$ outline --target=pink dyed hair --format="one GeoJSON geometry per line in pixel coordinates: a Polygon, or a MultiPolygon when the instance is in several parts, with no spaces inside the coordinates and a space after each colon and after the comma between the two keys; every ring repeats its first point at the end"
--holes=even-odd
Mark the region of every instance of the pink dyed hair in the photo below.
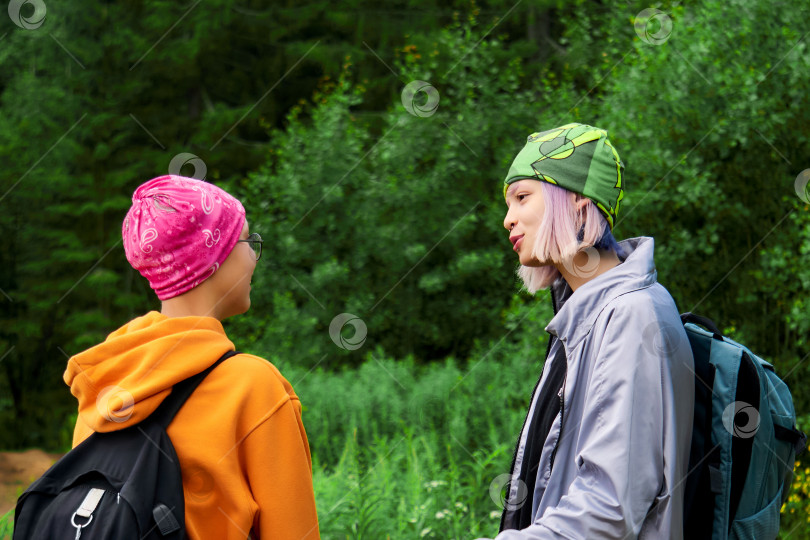
{"type": "MultiPolygon", "coordinates": [[[[542,189],[546,211],[538,228],[535,244],[532,248],[532,254],[537,260],[557,264],[564,264],[569,261],[578,253],[598,244],[606,234],[611,234],[607,226],[607,220],[594,203],[589,201],[582,212],[578,212],[574,203],[585,197],[547,182],[541,181],[542,189]],[[584,226],[584,234],[582,240],[578,242],[578,233],[584,226]]],[[[534,294],[539,290],[547,288],[562,275],[553,264],[536,267],[520,266],[517,273],[529,293],[534,294]]]]}

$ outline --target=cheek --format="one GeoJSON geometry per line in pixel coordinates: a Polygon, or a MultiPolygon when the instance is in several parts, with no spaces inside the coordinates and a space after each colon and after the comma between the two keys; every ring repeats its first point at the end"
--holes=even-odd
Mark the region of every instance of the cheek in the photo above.
{"type": "Polygon", "coordinates": [[[544,209],[544,203],[540,200],[535,200],[533,204],[527,209],[526,216],[526,220],[534,225],[539,225],[543,217],[544,209]]]}
{"type": "Polygon", "coordinates": [[[250,258],[245,261],[244,271],[245,279],[249,285],[251,281],[257,265],[257,261],[255,261],[255,257],[251,252],[250,258]]]}
{"type": "MultiPolygon", "coordinates": [[[[518,220],[524,227],[528,226],[532,226],[535,222],[535,217],[533,208],[529,205],[526,205],[519,208],[516,216],[518,220]]],[[[529,231],[523,231],[525,233],[529,231]]]]}

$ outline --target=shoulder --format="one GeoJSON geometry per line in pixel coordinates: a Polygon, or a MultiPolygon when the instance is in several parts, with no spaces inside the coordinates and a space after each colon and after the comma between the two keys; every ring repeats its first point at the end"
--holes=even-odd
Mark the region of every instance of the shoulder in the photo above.
{"type": "Polygon", "coordinates": [[[617,296],[605,305],[597,320],[602,319],[606,324],[609,320],[618,319],[613,322],[650,323],[656,321],[680,321],[676,304],[667,290],[657,282],[649,286],[624,293],[617,296]]]}
{"type": "Polygon", "coordinates": [[[248,397],[261,400],[282,398],[286,396],[292,399],[298,399],[290,383],[272,363],[260,357],[245,353],[239,353],[227,359],[212,371],[209,377],[228,387],[231,393],[240,393],[248,397]]]}
{"type": "Polygon", "coordinates": [[[235,440],[245,437],[271,418],[283,418],[285,422],[295,424],[301,412],[301,404],[291,385],[273,364],[262,358],[251,354],[240,353],[225,360],[206,377],[191,397],[200,406],[190,408],[197,411],[206,410],[205,422],[230,426],[235,440]]]}
{"type": "Polygon", "coordinates": [[[688,349],[688,342],[676,304],[666,289],[656,282],[651,286],[621,294],[608,303],[599,315],[592,329],[592,338],[594,347],[604,353],[614,353],[629,362],[629,357],[635,357],[636,361],[648,363],[650,358],[657,357],[663,361],[667,358],[680,355],[682,351],[688,349]]]}
{"type": "Polygon", "coordinates": [[[252,354],[239,352],[224,361],[216,370],[221,370],[224,368],[229,371],[240,370],[244,370],[244,372],[259,376],[272,377],[285,380],[278,369],[269,361],[252,354]]]}

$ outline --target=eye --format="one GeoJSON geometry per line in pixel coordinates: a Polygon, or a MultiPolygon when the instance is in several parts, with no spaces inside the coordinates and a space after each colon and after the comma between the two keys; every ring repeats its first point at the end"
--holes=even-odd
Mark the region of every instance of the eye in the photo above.
{"type": "Polygon", "coordinates": [[[516,196],[516,197],[518,201],[522,201],[522,197],[523,198],[528,196],[528,194],[520,194],[516,196]]]}

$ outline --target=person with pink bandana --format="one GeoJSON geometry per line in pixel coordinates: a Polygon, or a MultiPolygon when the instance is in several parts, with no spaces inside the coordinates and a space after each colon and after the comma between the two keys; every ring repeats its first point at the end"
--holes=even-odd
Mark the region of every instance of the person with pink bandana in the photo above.
{"type": "MultiPolygon", "coordinates": [[[[157,409],[175,384],[207,369],[234,347],[220,321],[246,312],[250,307],[251,279],[261,253],[262,237],[250,233],[243,204],[223,190],[207,182],[175,175],[154,178],[136,189],[122,228],[124,248],[129,263],[147,279],[161,302],[161,311],[152,311],[129,322],[110,334],[105,341],[69,359],[64,378],[78,402],[79,413],[74,433],[74,447],[94,432],[111,432],[139,423],[157,409]]],[[[302,420],[302,406],[291,385],[271,363],[257,356],[243,353],[230,357],[213,369],[187,401],[166,430],[179,458],[185,499],[185,524],[188,538],[243,539],[247,537],[298,540],[320,538],[312,482],[310,449],[302,420]]]]}

